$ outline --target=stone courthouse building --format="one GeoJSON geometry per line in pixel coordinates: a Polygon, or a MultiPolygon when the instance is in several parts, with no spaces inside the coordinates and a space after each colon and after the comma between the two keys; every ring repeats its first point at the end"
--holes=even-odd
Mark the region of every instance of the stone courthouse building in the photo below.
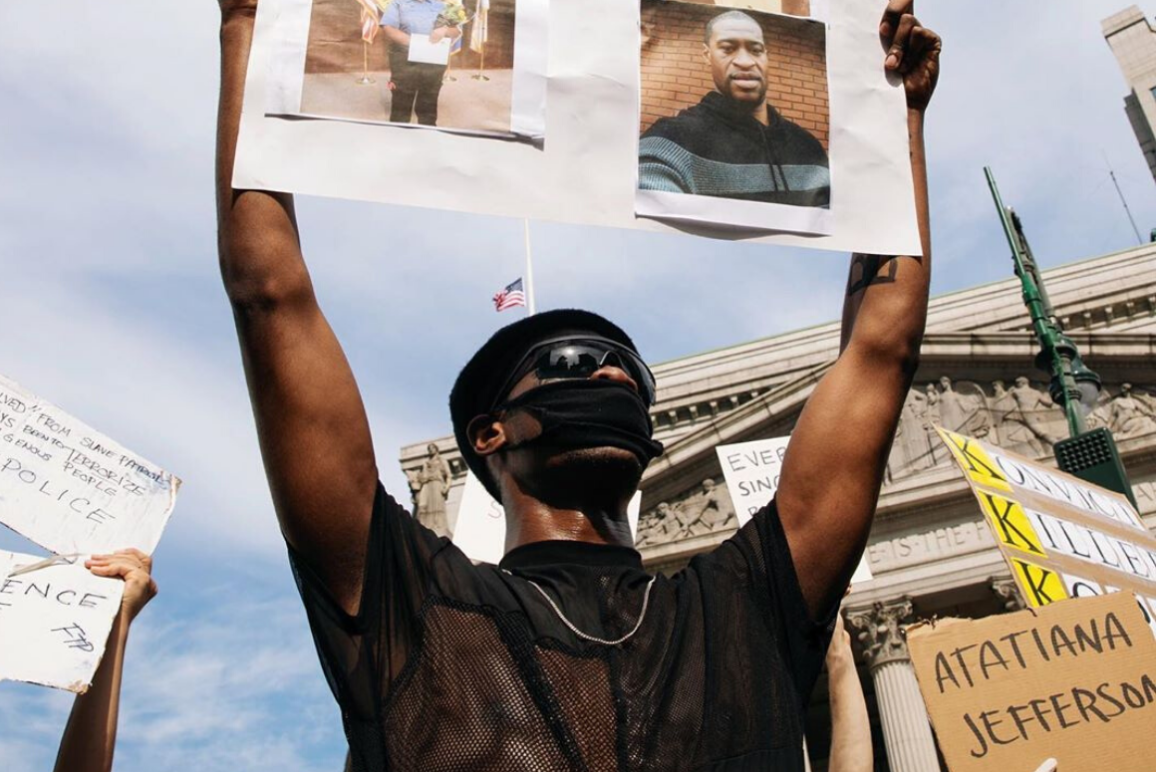
{"type": "MultiPolygon", "coordinates": [[[[923,772],[938,770],[937,752],[899,625],[930,616],[985,617],[1021,607],[1021,601],[965,481],[933,433],[934,424],[973,435],[1020,453],[1051,460],[1051,443],[1067,435],[1064,415],[1049,399],[1043,374],[1032,365],[1037,349],[1015,279],[940,296],[932,301],[920,368],[903,413],[866,556],[874,578],[855,587],[845,604],[872,721],[878,771],[923,772]]],[[[659,396],[652,415],[667,453],[650,466],[642,482],[643,501],[638,543],[645,562],[653,571],[674,572],[697,553],[710,550],[734,532],[736,521],[715,451],[715,445],[788,435],[815,384],[837,357],[840,325],[834,322],[656,365],[659,396]]],[[[1088,365],[1102,376],[1105,388],[1092,420],[1113,430],[1141,509],[1151,527],[1156,523],[1156,249],[1156,244],[1051,269],[1044,274],[1053,303],[1088,365]]],[[[813,698],[807,733],[813,770],[825,770],[829,735],[826,686],[821,680],[813,698]]],[[[451,436],[433,440],[449,468],[448,513],[452,525],[467,474],[451,436]]],[[[402,449],[400,464],[414,482],[426,463],[429,440],[402,449]]]]}

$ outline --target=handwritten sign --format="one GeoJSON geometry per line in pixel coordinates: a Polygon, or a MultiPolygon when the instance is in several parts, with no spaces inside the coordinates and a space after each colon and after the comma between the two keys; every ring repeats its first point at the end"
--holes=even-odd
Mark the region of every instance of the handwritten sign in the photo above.
{"type": "MultiPolygon", "coordinates": [[[[505,553],[506,526],[504,509],[488,492],[478,479],[471,472],[465,484],[452,540],[471,560],[493,564],[499,563],[505,553]]],[[[628,506],[628,517],[632,536],[637,533],[641,496],[640,491],[633,498],[628,506]]]]}
{"type": "Polygon", "coordinates": [[[790,437],[780,437],[749,442],[717,446],[716,450],[728,489],[735,507],[740,527],[748,522],[754,514],[767,505],[773,498],[778,487],[782,467],[790,437]]]}
{"type": "Polygon", "coordinates": [[[0,521],[57,554],[110,552],[131,546],[152,554],[173,509],[180,480],[170,473],[145,460],[56,407],[0,375],[0,521]]]}
{"type": "Polygon", "coordinates": [[[938,429],[967,478],[999,546],[1028,604],[1035,609],[1065,599],[1129,590],[1142,598],[1149,614],[1156,616],[1156,539],[1149,533],[1128,498],[976,439],[938,429]]]}
{"type": "Polygon", "coordinates": [[[83,565],[83,559],[41,568],[15,576],[9,576],[14,569],[41,561],[36,556],[0,551],[0,680],[15,680],[83,693],[89,686],[102,656],[114,619],[119,610],[124,585],[121,580],[94,576],[83,565]]]}
{"type": "MultiPolygon", "coordinates": [[[[770,503],[778,489],[782,466],[791,437],[780,437],[748,442],[717,446],[716,451],[733,502],[740,527],[746,524],[757,512],[770,503]]],[[[865,556],[859,563],[851,580],[852,584],[874,579],[865,556]]]]}
{"type": "Polygon", "coordinates": [[[973,620],[948,620],[908,627],[907,638],[918,681],[950,772],[981,772],[1035,769],[1043,759],[1054,757],[1060,770],[1111,770],[1115,772],[1148,772],[1152,769],[1151,732],[1156,723],[1156,640],[1149,634],[1135,598],[1126,592],[1109,596],[1076,600],[1040,609],[973,620]]]}

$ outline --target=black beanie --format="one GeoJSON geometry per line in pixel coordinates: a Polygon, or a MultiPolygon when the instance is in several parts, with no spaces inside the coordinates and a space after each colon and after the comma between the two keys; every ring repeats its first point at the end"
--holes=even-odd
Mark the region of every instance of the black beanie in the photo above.
{"type": "Polygon", "coordinates": [[[450,394],[450,412],[456,440],[465,463],[493,497],[500,501],[500,494],[496,482],[491,477],[483,458],[475,454],[465,430],[476,416],[487,414],[502,395],[497,393],[511,376],[511,371],[538,342],[571,333],[577,336],[592,334],[612,340],[637,353],[634,343],[621,328],[599,315],[582,310],[562,309],[549,311],[527,317],[500,329],[477,351],[460,372],[450,394]]]}

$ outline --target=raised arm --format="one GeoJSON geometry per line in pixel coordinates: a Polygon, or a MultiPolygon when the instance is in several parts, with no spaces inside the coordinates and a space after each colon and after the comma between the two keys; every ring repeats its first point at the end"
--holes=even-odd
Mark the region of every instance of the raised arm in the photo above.
{"type": "Polygon", "coordinates": [[[913,0],[890,0],[879,30],[886,47],[885,68],[904,77],[907,97],[911,163],[923,257],[855,255],[852,259],[843,319],[843,346],[837,362],[816,388],[798,420],[785,461],[777,496],[779,511],[805,599],[813,615],[832,607],[841,595],[865,546],[900,412],[917,369],[927,309],[931,256],[926,167],[923,140],[923,115],[938,79],[940,43],[938,36],[920,26],[912,14],[913,0]]]}
{"type": "Polygon", "coordinates": [[[283,534],[290,544],[305,557],[339,602],[352,612],[357,603],[377,473],[367,418],[354,377],[335,335],[320,310],[300,248],[292,196],[230,187],[257,0],[221,0],[221,81],[216,168],[220,269],[233,312],[268,481],[283,534]]]}
{"type": "Polygon", "coordinates": [[[869,717],[851,646],[850,635],[845,631],[842,613],[836,616],[836,625],[826,658],[829,686],[829,695],[832,735],[828,766],[828,772],[872,772],[874,765],[873,749],[869,717]]]}
{"type": "Polygon", "coordinates": [[[114,622],[104,654],[89,690],[76,698],[62,739],[54,769],[58,772],[111,772],[114,755],[125,650],[130,625],[143,608],[157,594],[157,587],[151,576],[151,557],[131,548],[111,555],[95,555],[86,564],[92,573],[100,576],[121,578],[125,583],[120,610],[114,622]]]}

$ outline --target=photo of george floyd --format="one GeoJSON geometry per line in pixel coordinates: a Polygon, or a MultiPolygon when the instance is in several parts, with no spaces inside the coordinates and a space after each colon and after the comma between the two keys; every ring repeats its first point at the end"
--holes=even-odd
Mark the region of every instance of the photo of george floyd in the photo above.
{"type": "MultiPolygon", "coordinates": [[[[660,194],[681,194],[811,209],[831,208],[829,147],[830,127],[825,24],[813,18],[810,0],[738,0],[725,4],[698,0],[641,0],[641,94],[638,189],[660,194]]],[[[717,212],[720,202],[706,204],[717,212]]],[[[766,222],[774,227],[773,212],[766,222]]]]}
{"type": "Polygon", "coordinates": [[[470,132],[508,134],[511,130],[511,107],[514,81],[516,0],[313,0],[301,91],[300,113],[315,117],[409,125],[470,132]]]}

